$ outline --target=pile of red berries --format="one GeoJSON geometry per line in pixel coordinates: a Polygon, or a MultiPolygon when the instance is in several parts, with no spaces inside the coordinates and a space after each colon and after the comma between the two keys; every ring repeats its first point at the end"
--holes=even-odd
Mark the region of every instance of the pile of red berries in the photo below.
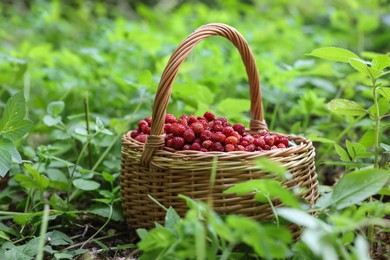
{"type": "MultiPolygon", "coordinates": [[[[289,141],[287,136],[278,134],[272,134],[265,130],[257,134],[252,135],[246,131],[244,125],[239,123],[232,125],[228,122],[226,118],[215,118],[214,114],[207,111],[204,115],[199,117],[183,115],[176,119],[174,115],[170,114],[166,115],[164,127],[165,139],[165,146],[178,150],[191,150],[207,152],[212,151],[228,152],[235,151],[247,151],[251,152],[255,151],[270,150],[281,148],[285,148],[289,146],[289,141]]],[[[145,143],[150,132],[152,118],[148,117],[138,122],[138,129],[131,131],[131,137],[140,142],[145,143]]]]}

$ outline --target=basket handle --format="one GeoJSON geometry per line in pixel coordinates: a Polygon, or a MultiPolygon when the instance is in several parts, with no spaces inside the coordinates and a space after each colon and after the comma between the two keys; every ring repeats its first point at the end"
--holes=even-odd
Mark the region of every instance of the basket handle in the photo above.
{"type": "Polygon", "coordinates": [[[163,131],[167,106],[171,95],[172,85],[177,74],[180,66],[194,47],[202,40],[211,36],[218,35],[226,38],[232,42],[238,50],[245,66],[249,82],[251,103],[251,110],[250,131],[258,131],[263,129],[268,130],[267,125],[264,120],[263,111],[261,91],[258,71],[253,54],[243,36],[234,28],[224,24],[216,23],[212,23],[200,27],[187,37],[174,52],[170,58],[161,78],[155,98],[152,116],[153,122],[151,128],[151,132],[145,145],[141,158],[141,164],[147,166],[153,155],[155,149],[165,146],[163,131]]]}

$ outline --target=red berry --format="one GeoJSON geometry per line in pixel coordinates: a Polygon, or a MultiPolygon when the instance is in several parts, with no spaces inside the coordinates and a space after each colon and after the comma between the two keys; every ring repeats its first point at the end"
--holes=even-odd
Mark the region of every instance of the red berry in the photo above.
{"type": "Polygon", "coordinates": [[[164,133],[168,134],[171,133],[170,127],[171,129],[171,123],[167,123],[165,124],[164,125],[164,133]]]}
{"type": "Polygon", "coordinates": [[[231,136],[234,132],[234,131],[233,127],[229,126],[225,126],[223,129],[223,134],[225,134],[227,136],[231,136]]]}
{"type": "Polygon", "coordinates": [[[245,149],[245,147],[241,145],[237,145],[236,150],[239,151],[244,151],[245,149]]]}
{"type": "Polygon", "coordinates": [[[260,135],[258,134],[254,134],[253,136],[255,139],[260,138],[260,135]]]}
{"type": "Polygon", "coordinates": [[[181,150],[183,147],[185,142],[183,138],[181,137],[176,136],[176,138],[175,136],[172,140],[172,148],[176,149],[177,150],[181,150]]]}
{"type": "Polygon", "coordinates": [[[226,118],[222,117],[218,118],[216,118],[215,121],[217,121],[221,122],[223,126],[225,126],[230,125],[227,120],[226,118]]]}
{"type": "Polygon", "coordinates": [[[217,132],[222,132],[224,127],[223,126],[219,121],[216,121],[212,126],[212,131],[217,132]]]}
{"type": "Polygon", "coordinates": [[[224,143],[226,138],[226,136],[220,132],[214,132],[216,133],[212,133],[211,139],[213,142],[217,142],[224,143]]]}
{"type": "Polygon", "coordinates": [[[211,112],[205,112],[204,116],[209,122],[214,120],[215,119],[215,115],[211,112]]]}
{"type": "Polygon", "coordinates": [[[165,143],[165,144],[166,147],[170,147],[171,149],[172,145],[172,139],[167,139],[165,143]]]}
{"type": "Polygon", "coordinates": [[[210,140],[212,135],[211,131],[207,130],[205,130],[201,133],[200,138],[202,141],[209,140],[210,140]]]}
{"type": "Polygon", "coordinates": [[[214,151],[218,151],[223,152],[224,150],[224,146],[219,142],[214,142],[212,145],[210,150],[214,151]]]}
{"type": "Polygon", "coordinates": [[[150,131],[151,129],[149,125],[142,125],[141,130],[144,134],[150,135],[150,131]]]}
{"type": "Polygon", "coordinates": [[[249,144],[249,145],[245,147],[245,151],[252,152],[255,150],[255,145],[253,144],[249,144]]]}
{"type": "Polygon", "coordinates": [[[171,123],[176,123],[176,117],[174,115],[170,114],[166,114],[165,121],[165,123],[169,123],[173,124],[171,123]]]}
{"type": "Polygon", "coordinates": [[[283,143],[279,143],[277,146],[277,148],[286,148],[286,147],[283,143]]]}
{"type": "Polygon", "coordinates": [[[263,150],[271,150],[271,147],[270,146],[266,144],[265,146],[264,144],[263,150]]]}
{"type": "Polygon", "coordinates": [[[165,140],[172,139],[174,138],[172,137],[176,137],[171,133],[170,134],[166,134],[165,136],[165,140]]]}
{"type": "Polygon", "coordinates": [[[198,135],[199,135],[203,132],[204,128],[203,124],[200,122],[196,122],[192,124],[190,125],[192,126],[190,126],[194,133],[198,135]]]}
{"type": "Polygon", "coordinates": [[[200,150],[202,152],[208,152],[208,149],[202,147],[200,150]]]}
{"type": "Polygon", "coordinates": [[[150,126],[151,126],[152,120],[152,118],[150,117],[146,117],[145,120],[148,124],[150,126]]]}
{"type": "Polygon", "coordinates": [[[232,144],[226,144],[225,147],[226,152],[230,152],[235,150],[235,146],[232,144]]]}
{"type": "Polygon", "coordinates": [[[194,141],[194,143],[196,143],[200,144],[201,142],[200,138],[196,138],[194,141]]]}
{"type": "Polygon", "coordinates": [[[273,150],[277,149],[277,146],[273,145],[272,147],[271,145],[271,150],[273,150]]]}
{"type": "Polygon", "coordinates": [[[238,144],[238,140],[237,137],[233,136],[229,136],[225,139],[225,143],[228,144],[236,145],[238,144]]]}
{"type": "Polygon", "coordinates": [[[201,147],[202,146],[198,143],[193,143],[191,146],[191,150],[193,150],[200,151],[201,147]]]}
{"type": "Polygon", "coordinates": [[[260,132],[260,136],[265,136],[269,134],[269,132],[265,130],[263,130],[260,132]]]}
{"type": "Polygon", "coordinates": [[[255,138],[253,142],[253,144],[260,147],[264,147],[265,143],[264,138],[255,138]]]}
{"type": "Polygon", "coordinates": [[[145,120],[141,120],[138,122],[138,126],[140,130],[141,129],[143,125],[149,126],[148,125],[148,124],[145,120]]]}
{"type": "Polygon", "coordinates": [[[142,143],[145,143],[147,139],[148,135],[142,133],[140,134],[139,135],[135,137],[135,141],[136,140],[142,143]]]}
{"type": "Polygon", "coordinates": [[[132,130],[130,136],[131,134],[131,138],[135,138],[137,135],[138,137],[139,131],[140,130],[132,130]]]}
{"type": "Polygon", "coordinates": [[[188,143],[193,143],[193,142],[195,139],[195,135],[194,131],[190,128],[187,128],[184,133],[183,136],[184,140],[188,143]]]}
{"type": "Polygon", "coordinates": [[[198,115],[197,120],[205,120],[207,119],[203,116],[199,116],[198,115]]]}
{"type": "Polygon", "coordinates": [[[193,115],[190,115],[188,118],[188,122],[190,125],[196,122],[197,122],[197,118],[193,115]]]}
{"type": "Polygon", "coordinates": [[[244,140],[240,142],[241,145],[245,147],[249,145],[249,142],[244,140]]]}
{"type": "Polygon", "coordinates": [[[245,131],[245,126],[243,124],[237,123],[233,125],[233,129],[240,134],[243,135],[245,131]]]}
{"type": "Polygon", "coordinates": [[[188,126],[188,116],[184,114],[182,116],[181,115],[177,121],[177,123],[181,124],[186,127],[188,126]]]}
{"type": "Polygon", "coordinates": [[[185,132],[186,128],[184,125],[177,123],[173,123],[170,128],[171,132],[176,136],[183,136],[184,132],[185,132]]]}
{"type": "Polygon", "coordinates": [[[233,136],[237,138],[239,141],[241,139],[241,135],[237,132],[235,132],[237,131],[233,132],[231,136],[233,136]]]}
{"type": "Polygon", "coordinates": [[[252,144],[254,140],[254,139],[251,135],[247,135],[243,137],[242,137],[241,141],[246,141],[250,144],[252,144]]]}
{"type": "Polygon", "coordinates": [[[199,122],[205,127],[209,125],[208,121],[205,119],[198,119],[198,123],[199,122]]]}
{"type": "Polygon", "coordinates": [[[183,150],[191,150],[191,145],[190,144],[186,144],[183,146],[183,150]]]}
{"type": "Polygon", "coordinates": [[[273,146],[273,145],[275,141],[275,137],[272,135],[267,135],[264,137],[264,141],[265,141],[267,145],[272,146],[273,146]]]}
{"type": "Polygon", "coordinates": [[[202,147],[208,149],[213,145],[213,142],[210,140],[205,140],[204,142],[203,140],[202,147]]]}
{"type": "Polygon", "coordinates": [[[280,136],[279,137],[279,144],[284,144],[286,148],[287,146],[288,148],[289,141],[287,136],[282,135],[280,136]]]}

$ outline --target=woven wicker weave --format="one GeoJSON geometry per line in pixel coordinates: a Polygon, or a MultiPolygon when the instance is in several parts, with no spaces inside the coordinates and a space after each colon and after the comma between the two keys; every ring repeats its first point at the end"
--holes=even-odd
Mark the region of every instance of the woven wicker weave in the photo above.
{"type": "Polygon", "coordinates": [[[283,149],[279,149],[267,151],[247,152],[243,151],[228,152],[175,151],[164,146],[163,128],[166,111],[172,88],[173,82],[178,72],[180,65],[195,46],[204,39],[211,36],[218,35],[226,38],[234,44],[238,50],[244,63],[249,81],[251,104],[251,119],[249,132],[253,134],[268,128],[264,120],[260,84],[256,64],[252,53],[243,37],[232,27],[222,24],[209,24],[199,28],[185,39],[172,55],[163,73],[155,99],[152,116],[153,120],[150,135],[145,145],[131,138],[130,132],[122,136],[121,188],[123,209],[128,223],[134,228],[152,228],[155,222],[163,223],[166,212],[146,195],[150,195],[166,207],[172,206],[182,216],[188,209],[184,200],[177,197],[178,194],[183,194],[197,200],[206,200],[211,196],[213,200],[213,208],[222,215],[231,213],[247,215],[257,219],[270,219],[274,216],[269,205],[258,205],[252,195],[239,196],[232,194],[226,194],[222,192],[235,184],[253,179],[259,179],[268,174],[255,166],[254,159],[264,156],[280,163],[289,170],[294,178],[282,184],[288,188],[297,187],[304,188],[305,192],[302,196],[312,205],[318,197],[318,184],[315,169],[315,152],[311,141],[303,137],[289,136],[289,140],[293,140],[299,145],[283,149]],[[210,173],[214,156],[218,157],[216,180],[214,188],[210,189],[210,173]]]}

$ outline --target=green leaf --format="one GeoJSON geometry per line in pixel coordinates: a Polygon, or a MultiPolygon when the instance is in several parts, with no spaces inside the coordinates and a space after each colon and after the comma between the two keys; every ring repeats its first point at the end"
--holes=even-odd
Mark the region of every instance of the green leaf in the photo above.
{"type": "Polygon", "coordinates": [[[106,172],[102,172],[102,176],[104,179],[106,181],[111,183],[115,181],[115,177],[111,174],[106,172]]]}
{"type": "Polygon", "coordinates": [[[3,152],[7,152],[11,154],[12,162],[20,164],[21,162],[22,164],[22,159],[19,153],[16,148],[16,147],[10,140],[1,138],[0,141],[0,153],[3,152]]]}
{"type": "Polygon", "coordinates": [[[12,141],[16,140],[22,137],[26,133],[27,133],[33,124],[29,121],[23,119],[25,115],[25,101],[24,96],[22,92],[18,92],[8,99],[2,118],[0,122],[0,134],[12,141]]]}
{"type": "Polygon", "coordinates": [[[318,219],[299,209],[289,208],[277,208],[276,211],[277,214],[287,220],[298,225],[303,226],[307,228],[314,229],[318,228],[321,224],[321,223],[318,219]]]}
{"type": "Polygon", "coordinates": [[[14,179],[19,182],[21,186],[27,189],[30,188],[34,189],[38,189],[42,191],[46,190],[46,189],[49,185],[49,179],[45,176],[41,174],[29,164],[24,164],[27,173],[26,175],[22,174],[19,174],[15,175],[14,179]]]}
{"type": "Polygon", "coordinates": [[[65,233],[55,230],[50,232],[49,231],[46,235],[46,238],[49,242],[50,245],[55,246],[64,245],[68,245],[73,243],[72,239],[67,235],[65,233]]]}
{"type": "Polygon", "coordinates": [[[142,238],[142,239],[138,244],[139,249],[149,251],[153,249],[162,249],[166,248],[173,243],[176,239],[173,233],[167,229],[163,227],[160,226],[155,228],[148,232],[146,236],[142,238]]]}
{"type": "MultiPolygon", "coordinates": [[[[94,205],[88,212],[95,214],[108,219],[110,216],[110,207],[107,205],[94,205]]],[[[114,221],[123,221],[124,219],[122,212],[122,211],[119,207],[115,206],[113,206],[111,215],[111,219],[114,221]]]]}
{"type": "Polygon", "coordinates": [[[0,177],[4,177],[10,169],[12,164],[12,157],[10,153],[6,150],[2,150],[0,153],[0,177]]]}
{"type": "Polygon", "coordinates": [[[86,129],[84,128],[76,128],[75,131],[76,134],[87,137],[88,135],[88,133],[86,129]]]}
{"type": "Polygon", "coordinates": [[[390,176],[390,171],[378,169],[366,169],[347,174],[346,174],[339,180],[335,186],[333,191],[332,196],[333,205],[339,210],[344,208],[358,203],[364,200],[370,196],[375,195],[387,182],[390,176]]]}
{"type": "Polygon", "coordinates": [[[0,230],[0,239],[8,240],[9,242],[10,238],[7,234],[0,230]]]}
{"type": "Polygon", "coordinates": [[[56,117],[63,112],[65,105],[66,104],[62,101],[54,101],[49,104],[47,108],[47,113],[55,118],[56,117]]]}
{"type": "Polygon", "coordinates": [[[81,189],[82,190],[90,191],[91,190],[95,190],[99,188],[100,186],[101,185],[97,182],[90,180],[79,179],[75,179],[74,181],[73,179],[73,185],[77,188],[81,189]]]}
{"type": "Polygon", "coordinates": [[[180,222],[180,217],[174,209],[175,208],[170,207],[169,208],[166,214],[165,221],[165,227],[170,230],[173,231],[175,230],[175,226],[180,222]]]}
{"type": "Polygon", "coordinates": [[[390,145],[389,145],[382,143],[379,145],[386,151],[383,153],[387,153],[390,154],[390,145]]]}
{"type": "Polygon", "coordinates": [[[328,60],[343,62],[348,63],[349,59],[353,58],[360,59],[360,57],[354,53],[348,50],[336,47],[326,47],[322,48],[319,48],[312,51],[312,52],[306,55],[313,56],[328,60]]]}
{"type": "Polygon", "coordinates": [[[205,227],[204,224],[199,221],[197,221],[194,223],[195,233],[195,242],[196,254],[196,258],[197,260],[201,260],[206,259],[206,244],[207,240],[205,227]]]}
{"type": "Polygon", "coordinates": [[[96,117],[96,126],[95,128],[96,132],[100,132],[105,128],[103,123],[99,117],[96,117]]]}
{"type": "MultiPolygon", "coordinates": [[[[386,114],[389,109],[389,101],[385,98],[381,98],[378,100],[379,116],[382,116],[386,114]]],[[[376,107],[373,105],[370,109],[370,113],[374,115],[376,115],[376,107]]]]}
{"type": "Polygon", "coordinates": [[[283,165],[270,159],[266,157],[259,157],[256,161],[256,165],[260,167],[259,168],[271,174],[273,174],[282,179],[286,179],[286,173],[288,172],[287,169],[284,168],[283,165]]]}
{"type": "Polygon", "coordinates": [[[334,144],[337,154],[339,155],[342,161],[346,161],[347,162],[351,161],[351,160],[346,150],[339,145],[338,144],[334,144]]]}
{"type": "Polygon", "coordinates": [[[390,59],[388,55],[384,54],[385,55],[378,55],[373,58],[371,63],[371,67],[374,69],[378,70],[382,70],[389,66],[390,64],[390,59]]]}
{"type": "Polygon", "coordinates": [[[338,114],[343,115],[359,116],[367,114],[367,113],[364,108],[363,108],[359,105],[353,101],[345,99],[335,99],[330,101],[327,105],[328,109],[338,114]]]}
{"type": "Polygon", "coordinates": [[[378,91],[378,93],[382,95],[385,99],[386,98],[387,101],[390,101],[390,87],[380,87],[378,91]]]}
{"type": "Polygon", "coordinates": [[[62,120],[61,116],[58,116],[54,117],[51,115],[45,115],[43,119],[43,121],[46,125],[51,127],[52,126],[59,124],[62,120]]]}
{"type": "Polygon", "coordinates": [[[356,70],[370,77],[371,78],[376,78],[382,74],[382,71],[377,70],[369,67],[365,62],[359,59],[350,59],[349,62],[350,65],[356,70]]]}
{"type": "Polygon", "coordinates": [[[359,142],[367,148],[373,146],[375,142],[375,131],[373,130],[369,130],[364,133],[359,142]]]}

